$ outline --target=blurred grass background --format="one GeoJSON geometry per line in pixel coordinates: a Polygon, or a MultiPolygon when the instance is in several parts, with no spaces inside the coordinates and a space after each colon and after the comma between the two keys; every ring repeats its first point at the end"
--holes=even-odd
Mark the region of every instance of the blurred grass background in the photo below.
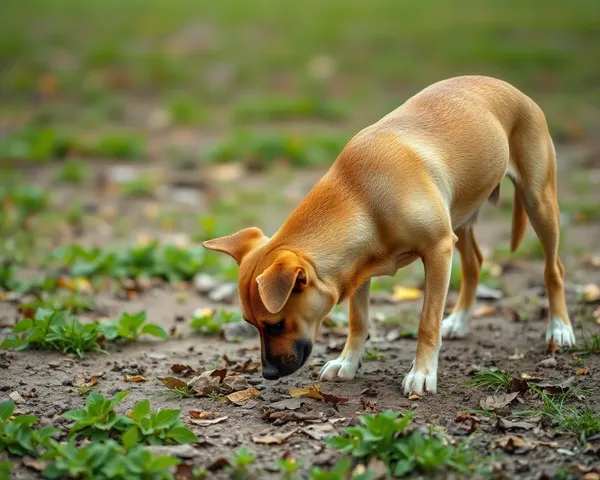
{"type": "MultiPolygon", "coordinates": [[[[543,105],[557,141],[574,141],[590,136],[599,123],[600,91],[600,2],[594,0],[557,1],[481,0],[370,1],[346,0],[287,2],[271,0],[202,2],[189,0],[161,1],[32,0],[24,2],[5,2],[0,9],[0,119],[4,146],[0,153],[22,159],[32,155],[5,145],[15,133],[35,143],[36,133],[18,131],[26,125],[50,125],[56,137],[72,131],[85,136],[90,129],[123,130],[149,137],[160,126],[192,125],[202,131],[220,135],[261,123],[279,124],[292,119],[294,130],[323,130],[323,122],[345,133],[367,125],[425,86],[443,78],[460,74],[484,74],[501,77],[515,84],[543,105]]],[[[122,146],[113,138],[90,150],[92,155],[117,158],[147,155],[145,148],[122,146]]],[[[87,149],[68,146],[64,148],[79,153],[87,149]]]]}

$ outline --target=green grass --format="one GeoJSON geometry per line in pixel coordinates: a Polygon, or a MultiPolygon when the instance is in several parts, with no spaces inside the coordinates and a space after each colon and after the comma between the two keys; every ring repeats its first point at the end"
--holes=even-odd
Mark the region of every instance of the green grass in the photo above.
{"type": "Polygon", "coordinates": [[[82,160],[69,160],[62,165],[55,175],[55,180],[58,182],[68,183],[77,185],[83,183],[88,178],[89,174],[88,168],[82,160]]]}
{"type": "Polygon", "coordinates": [[[234,114],[236,121],[243,123],[260,122],[268,122],[299,119],[316,119],[332,121],[342,120],[349,115],[349,109],[343,103],[330,100],[326,98],[307,97],[268,96],[257,98],[248,98],[239,102],[235,107],[234,114]]]}
{"type": "Polygon", "coordinates": [[[219,335],[222,326],[228,323],[239,322],[241,321],[241,313],[238,311],[229,312],[222,309],[217,310],[207,309],[197,309],[193,314],[190,327],[194,330],[206,335],[219,335]]]}
{"type": "Polygon", "coordinates": [[[137,340],[141,335],[146,334],[165,340],[170,338],[169,334],[158,324],[147,322],[147,316],[145,311],[141,311],[135,314],[131,314],[124,312],[118,320],[99,323],[99,329],[108,340],[119,338],[132,342],[137,340]]]}
{"type": "Polygon", "coordinates": [[[473,387],[478,387],[490,389],[497,391],[502,390],[506,390],[507,388],[515,377],[513,373],[503,371],[499,369],[494,370],[490,369],[486,369],[475,372],[475,378],[466,382],[466,385],[473,387]]]}
{"type": "Polygon", "coordinates": [[[582,332],[580,338],[575,346],[571,347],[571,351],[576,352],[582,354],[600,354],[600,334],[587,334],[586,332],[582,332]]]}

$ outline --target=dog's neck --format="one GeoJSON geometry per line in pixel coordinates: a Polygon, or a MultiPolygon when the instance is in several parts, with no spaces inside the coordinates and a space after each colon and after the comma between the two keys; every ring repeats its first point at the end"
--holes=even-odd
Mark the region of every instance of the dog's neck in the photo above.
{"type": "Polygon", "coordinates": [[[292,213],[285,223],[272,238],[270,242],[273,248],[286,248],[303,252],[313,264],[319,278],[337,291],[338,303],[344,300],[373,275],[395,274],[395,261],[379,239],[372,217],[363,205],[358,204],[355,196],[341,187],[339,181],[333,186],[328,173],[321,179],[292,213]],[[332,225],[341,225],[338,230],[332,232],[332,225]]]}

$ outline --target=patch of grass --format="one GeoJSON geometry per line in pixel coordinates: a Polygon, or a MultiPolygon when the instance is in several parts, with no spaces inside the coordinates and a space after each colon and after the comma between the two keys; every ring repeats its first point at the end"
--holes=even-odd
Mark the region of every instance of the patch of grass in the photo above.
{"type": "Polygon", "coordinates": [[[584,224],[594,222],[600,219],[600,202],[591,199],[583,198],[578,199],[568,199],[560,202],[560,211],[567,214],[577,223],[584,224]]]}
{"type": "Polygon", "coordinates": [[[122,195],[126,197],[146,197],[150,198],[154,197],[158,186],[158,180],[151,175],[140,175],[134,179],[119,184],[119,189],[122,195]]]}
{"type": "Polygon", "coordinates": [[[90,156],[114,159],[129,160],[143,158],[146,154],[146,145],[145,138],[140,134],[133,132],[115,132],[113,133],[107,133],[94,140],[83,143],[80,147],[83,153],[90,156]]]}
{"type": "Polygon", "coordinates": [[[571,351],[579,353],[584,355],[595,354],[600,354],[600,334],[592,334],[588,335],[584,332],[582,332],[581,338],[577,344],[570,348],[571,351]]]}
{"type": "Polygon", "coordinates": [[[4,162],[8,163],[17,161],[30,160],[42,162],[50,161],[65,157],[75,144],[73,137],[65,132],[60,131],[53,127],[34,125],[28,125],[0,140],[0,158],[4,162]]]}
{"type": "Polygon", "coordinates": [[[232,456],[230,460],[230,465],[227,469],[233,478],[239,480],[244,480],[250,477],[249,467],[254,463],[256,459],[255,455],[250,452],[247,448],[243,447],[239,449],[239,451],[232,456]]]}
{"type": "Polygon", "coordinates": [[[174,124],[181,125],[195,125],[203,123],[207,117],[207,113],[193,98],[180,95],[172,97],[169,101],[166,108],[169,118],[174,124]]]}
{"type": "Polygon", "coordinates": [[[0,344],[0,348],[11,348],[17,350],[33,348],[56,350],[66,353],[76,353],[79,357],[83,357],[85,352],[102,350],[97,323],[91,323],[83,324],[66,311],[57,311],[40,308],[35,313],[34,318],[28,318],[20,321],[13,327],[8,338],[0,344]]]}
{"type": "Polygon", "coordinates": [[[483,474],[489,469],[485,458],[478,458],[466,442],[454,446],[438,432],[431,431],[427,434],[417,431],[408,434],[407,429],[415,413],[409,412],[399,419],[399,413],[386,411],[376,415],[364,415],[359,418],[362,425],[344,428],[344,434],[327,440],[329,445],[346,454],[351,454],[354,458],[367,460],[372,457],[376,457],[385,463],[391,476],[402,477],[411,474],[434,475],[450,469],[463,476],[483,474]]]}
{"type": "Polygon", "coordinates": [[[166,340],[170,338],[169,334],[159,325],[147,322],[147,316],[145,310],[134,314],[124,312],[117,321],[100,322],[99,329],[108,340],[113,340],[119,338],[132,342],[137,340],[140,335],[147,334],[166,340]]]}
{"type": "Polygon", "coordinates": [[[12,418],[15,408],[13,400],[9,400],[4,402],[0,403],[0,453],[6,451],[10,454],[19,456],[28,455],[37,456],[41,454],[42,450],[46,448],[51,437],[58,433],[60,429],[50,426],[46,426],[39,428],[32,427],[39,421],[38,417],[30,415],[17,415],[12,418]]]}
{"type": "Polygon", "coordinates": [[[248,98],[238,103],[235,108],[234,113],[235,120],[239,122],[266,121],[265,122],[299,119],[319,119],[333,121],[338,121],[347,117],[349,109],[344,103],[325,98],[307,96],[302,97],[271,96],[259,98],[248,98]]]}
{"type": "Polygon", "coordinates": [[[499,369],[486,369],[475,372],[475,378],[466,382],[466,386],[476,387],[480,387],[494,390],[495,392],[504,389],[505,391],[515,377],[513,373],[504,371],[499,369]]]}
{"type": "Polygon", "coordinates": [[[279,133],[255,132],[237,132],[228,138],[206,150],[203,155],[208,161],[219,162],[241,161],[248,164],[254,168],[265,168],[277,162],[286,162],[297,167],[320,165],[332,163],[337,157],[347,142],[349,137],[341,135],[324,135],[310,134],[298,135],[279,133]]]}
{"type": "Polygon", "coordinates": [[[207,397],[210,401],[217,402],[221,402],[225,401],[225,397],[223,394],[213,391],[207,395],[207,397]]]}
{"type": "Polygon", "coordinates": [[[382,352],[376,347],[372,347],[370,348],[366,348],[365,350],[364,357],[365,361],[380,361],[385,359],[385,354],[382,352]]]}
{"type": "Polygon", "coordinates": [[[277,462],[277,466],[281,474],[283,479],[288,480],[293,480],[303,464],[301,461],[298,461],[293,458],[280,458],[277,462]]]}
{"type": "Polygon", "coordinates": [[[209,309],[197,309],[194,313],[192,318],[191,325],[192,329],[206,335],[219,335],[223,325],[229,323],[237,322],[241,321],[241,313],[238,311],[233,311],[229,312],[222,309],[217,310],[209,309]]]}
{"type": "Polygon", "coordinates": [[[6,186],[0,185],[0,202],[5,216],[0,226],[4,227],[4,230],[19,229],[29,229],[28,221],[35,215],[40,213],[46,210],[50,203],[50,197],[46,192],[37,186],[18,184],[13,186],[10,185],[6,186]]]}
{"type": "Polygon", "coordinates": [[[43,291],[32,300],[19,305],[19,310],[35,312],[40,309],[59,311],[66,311],[75,314],[94,310],[94,301],[92,297],[83,295],[77,292],[71,292],[63,289],[53,292],[43,291]]]}
{"type": "Polygon", "coordinates": [[[60,182],[69,183],[77,185],[81,184],[88,178],[89,174],[88,167],[80,160],[67,160],[57,172],[55,176],[55,181],[60,182]]]}
{"type": "Polygon", "coordinates": [[[193,398],[195,395],[195,391],[190,387],[186,385],[185,387],[176,387],[167,390],[167,391],[163,393],[169,397],[176,398],[193,398]]]}

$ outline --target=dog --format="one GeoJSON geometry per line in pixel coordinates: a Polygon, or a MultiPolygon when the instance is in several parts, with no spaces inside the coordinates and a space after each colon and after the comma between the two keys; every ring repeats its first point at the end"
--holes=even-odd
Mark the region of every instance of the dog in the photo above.
{"type": "Polygon", "coordinates": [[[510,250],[515,251],[523,238],[528,217],[543,247],[545,262],[544,278],[549,301],[549,319],[545,339],[567,347],[576,343],[565,301],[562,264],[558,255],[559,223],[555,151],[543,111],[531,98],[502,80],[481,76],[462,76],[444,80],[427,87],[380,120],[360,131],[348,142],[330,168],[271,238],[255,227],[202,243],[206,248],[231,255],[239,266],[239,292],[244,319],[255,326],[260,334],[263,378],[275,379],[295,372],[307,361],[321,322],[335,305],[349,299],[349,335],[340,357],[325,364],[320,373],[321,380],[353,380],[361,362],[368,334],[370,277],[395,274],[399,269],[421,258],[425,272],[424,300],[419,326],[415,359],[402,384],[405,395],[437,392],[437,367],[442,338],[461,338],[467,334],[483,259],[472,229],[482,203],[497,198],[500,181],[507,175],[515,186],[510,250]],[[454,249],[460,253],[462,278],[458,300],[450,316],[443,318],[454,249]]]}

